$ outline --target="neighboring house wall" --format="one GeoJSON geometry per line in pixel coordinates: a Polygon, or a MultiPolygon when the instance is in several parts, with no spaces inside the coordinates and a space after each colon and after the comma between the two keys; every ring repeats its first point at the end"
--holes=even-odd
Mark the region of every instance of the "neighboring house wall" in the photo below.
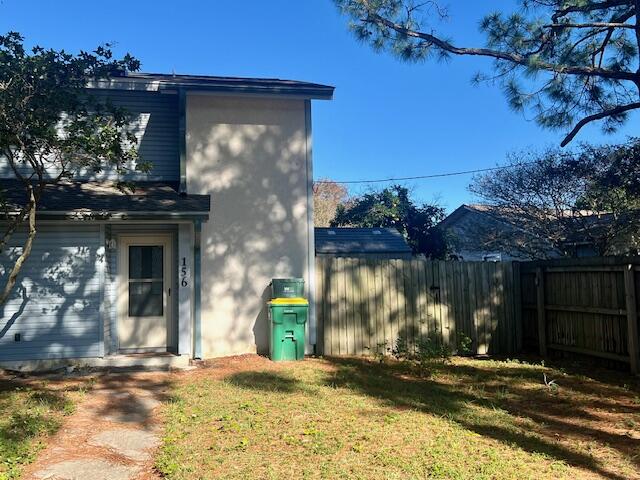
{"type": "Polygon", "coordinates": [[[444,224],[445,231],[451,247],[451,254],[462,260],[468,261],[499,260],[503,261],[516,260],[529,260],[533,258],[533,254],[527,254],[528,249],[546,252],[546,257],[553,258],[559,256],[556,252],[533,235],[528,234],[517,228],[493,218],[488,214],[466,210],[451,221],[444,224]]]}
{"type": "MultiPolygon", "coordinates": [[[[19,276],[11,297],[0,309],[0,361],[31,359],[99,357],[102,353],[102,338],[101,303],[103,296],[104,249],[100,226],[83,226],[66,224],[58,227],[40,225],[32,252],[19,276]],[[20,341],[15,341],[15,334],[20,334],[20,341]]],[[[0,283],[4,285],[12,264],[9,259],[18,256],[25,238],[24,232],[13,236],[9,248],[0,258],[0,283]]]]}
{"type": "MultiPolygon", "coordinates": [[[[178,99],[176,94],[164,94],[156,92],[140,91],[91,91],[95,96],[102,99],[109,99],[114,105],[125,108],[132,117],[131,129],[138,139],[138,152],[141,160],[151,162],[153,167],[150,173],[132,172],[124,177],[130,179],[170,182],[179,182],[178,131],[178,99]]],[[[113,169],[106,168],[104,172],[99,173],[87,172],[82,172],[74,178],[83,179],[118,180],[117,176],[113,169]]],[[[0,159],[0,178],[14,178],[13,173],[6,162],[0,159]]],[[[133,169],[136,165],[128,165],[133,169]]],[[[28,172],[27,168],[21,171],[28,172]]],[[[53,175],[55,171],[48,172],[53,175]]]]}
{"type": "Polygon", "coordinates": [[[272,278],[290,276],[304,277],[309,287],[309,240],[308,207],[309,182],[307,164],[307,133],[304,101],[293,99],[266,99],[255,97],[233,97],[198,95],[187,95],[187,159],[188,191],[192,193],[211,194],[211,220],[202,226],[202,357],[268,351],[268,329],[266,305],[270,294],[269,284],[272,278]]]}

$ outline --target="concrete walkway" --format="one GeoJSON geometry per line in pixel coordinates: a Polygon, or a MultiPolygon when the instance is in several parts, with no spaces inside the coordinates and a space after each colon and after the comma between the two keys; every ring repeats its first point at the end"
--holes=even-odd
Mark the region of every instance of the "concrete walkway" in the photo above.
{"type": "Polygon", "coordinates": [[[170,373],[154,372],[155,373],[111,374],[101,376],[72,416],[68,418],[63,427],[25,473],[24,478],[43,480],[147,480],[160,478],[153,468],[153,451],[159,446],[161,425],[154,411],[167,396],[169,392],[170,373]]]}

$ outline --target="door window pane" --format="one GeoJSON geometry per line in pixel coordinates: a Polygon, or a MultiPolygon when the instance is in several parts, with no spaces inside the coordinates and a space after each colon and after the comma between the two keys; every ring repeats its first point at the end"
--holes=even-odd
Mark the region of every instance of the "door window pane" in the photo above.
{"type": "Polygon", "coordinates": [[[129,246],[129,279],[163,279],[163,246],[129,246]]]}
{"type": "Polygon", "coordinates": [[[156,316],[163,316],[163,281],[140,282],[132,281],[129,284],[129,316],[133,317],[156,316]]]}
{"type": "Polygon", "coordinates": [[[163,316],[164,301],[163,294],[164,287],[163,278],[163,246],[129,246],[129,302],[128,306],[129,316],[133,317],[156,316],[163,316]]]}

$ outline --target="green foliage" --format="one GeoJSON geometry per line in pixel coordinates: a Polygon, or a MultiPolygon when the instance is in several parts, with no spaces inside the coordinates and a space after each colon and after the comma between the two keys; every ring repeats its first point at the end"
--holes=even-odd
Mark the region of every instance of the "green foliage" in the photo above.
{"type": "MultiPolygon", "coordinates": [[[[17,276],[30,253],[32,243],[36,235],[36,210],[46,186],[70,179],[80,172],[97,174],[108,168],[116,172],[119,177],[131,170],[148,172],[152,165],[138,158],[137,140],[130,128],[130,119],[126,111],[91,94],[87,88],[90,82],[101,82],[139,68],[139,62],[128,54],[118,61],[108,46],[99,47],[91,53],[83,51],[74,55],[61,50],[47,49],[37,46],[28,50],[24,45],[24,39],[19,33],[11,32],[0,36],[0,159],[7,163],[16,179],[20,181],[25,193],[23,205],[9,205],[3,200],[7,197],[0,192],[3,214],[3,231],[0,237],[0,253],[2,253],[10,237],[25,220],[29,218],[29,232],[21,253],[9,270],[0,293],[0,305],[5,302],[15,284],[17,276]]],[[[131,188],[131,184],[121,180],[118,184],[121,189],[131,188]]]]}
{"type": "MultiPolygon", "coordinates": [[[[0,151],[10,162],[18,178],[52,182],[71,177],[82,169],[97,173],[110,165],[119,173],[125,173],[137,158],[136,137],[127,129],[129,119],[126,111],[91,95],[86,88],[89,81],[102,81],[127,70],[137,70],[140,63],[128,54],[121,60],[114,60],[109,46],[97,48],[93,53],[81,52],[77,55],[36,46],[28,52],[25,48],[21,34],[12,32],[0,37],[0,151]]],[[[149,164],[139,163],[134,168],[145,171],[149,169],[149,164]]]]}
{"type": "Polygon", "coordinates": [[[411,347],[407,338],[403,335],[399,335],[391,352],[394,357],[398,360],[412,363],[418,367],[422,374],[429,374],[434,362],[446,363],[450,361],[453,355],[468,355],[472,353],[472,339],[462,332],[458,332],[456,339],[456,347],[455,351],[448,345],[443,342],[440,332],[437,329],[425,337],[415,339],[415,348],[411,347]]]}
{"type": "Polygon", "coordinates": [[[393,354],[393,349],[390,349],[386,341],[377,343],[375,349],[373,353],[374,357],[379,363],[383,363],[390,350],[393,354]]]}
{"type": "Polygon", "coordinates": [[[408,339],[403,335],[399,336],[392,351],[392,355],[399,360],[416,362],[418,365],[427,367],[432,361],[440,361],[444,362],[449,361],[454,352],[449,346],[444,344],[438,331],[437,330],[424,337],[415,339],[415,351],[409,347],[408,339]]]}
{"type": "Polygon", "coordinates": [[[457,337],[457,355],[470,355],[473,351],[472,346],[473,342],[471,338],[463,332],[458,332],[457,337]]]}
{"type": "Polygon", "coordinates": [[[11,480],[19,478],[23,466],[33,461],[38,450],[44,446],[42,439],[52,434],[60,427],[62,417],[71,414],[74,410],[74,403],[63,393],[41,390],[35,390],[31,388],[17,387],[0,392],[0,480],[11,480]]]}
{"type": "Polygon", "coordinates": [[[453,353],[452,349],[442,341],[441,336],[437,330],[424,338],[417,341],[417,360],[422,365],[427,365],[434,361],[449,362],[453,353]]]}
{"type": "Polygon", "coordinates": [[[444,209],[438,205],[430,204],[417,205],[411,200],[408,189],[399,185],[397,185],[378,191],[365,194],[339,206],[331,226],[369,227],[389,227],[397,229],[406,239],[414,253],[436,258],[442,258],[446,252],[446,242],[443,234],[437,226],[438,222],[444,218],[444,209]]]}
{"type": "MultiPolygon", "coordinates": [[[[490,13],[480,20],[479,26],[485,40],[481,48],[460,46],[439,33],[439,24],[449,19],[449,12],[436,1],[421,2],[414,0],[334,0],[341,12],[350,19],[350,27],[358,39],[370,45],[377,51],[388,51],[403,61],[413,62],[446,58],[452,55],[484,56],[494,60],[490,75],[477,75],[476,81],[485,81],[501,86],[511,107],[518,111],[527,110],[534,113],[537,123],[548,128],[561,128],[574,125],[579,120],[592,121],[601,120],[604,132],[612,132],[627,119],[627,112],[640,107],[637,85],[640,84],[640,74],[637,70],[639,38],[634,30],[637,4],[634,0],[619,0],[608,2],[597,0],[520,0],[514,11],[503,10],[490,13]]],[[[567,144],[582,126],[578,124],[562,143],[567,144]]]]}
{"type": "Polygon", "coordinates": [[[640,209],[640,139],[631,139],[627,144],[598,146],[584,145],[581,153],[573,162],[578,163],[585,163],[592,173],[592,178],[582,196],[576,202],[577,207],[593,210],[614,212],[633,211],[640,209]]]}

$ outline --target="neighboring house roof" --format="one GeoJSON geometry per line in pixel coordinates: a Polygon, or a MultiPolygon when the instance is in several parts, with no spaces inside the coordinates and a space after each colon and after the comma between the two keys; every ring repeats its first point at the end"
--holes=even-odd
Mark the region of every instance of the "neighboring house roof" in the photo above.
{"type": "Polygon", "coordinates": [[[563,255],[578,248],[582,249],[580,255],[597,255],[601,247],[600,243],[607,238],[610,243],[607,250],[619,255],[636,248],[637,243],[634,236],[618,228],[615,239],[611,240],[612,226],[625,224],[621,219],[615,219],[612,213],[587,211],[562,211],[562,217],[549,216],[547,229],[555,238],[548,238],[541,233],[533,233],[522,226],[527,224],[516,209],[486,205],[471,204],[460,206],[440,223],[441,228],[452,233],[452,241],[455,251],[468,255],[474,252],[489,251],[498,251],[516,256],[523,253],[544,252],[551,257],[563,255]]]}
{"type": "MultiPolygon", "coordinates": [[[[133,193],[120,191],[113,182],[62,182],[54,185],[47,185],[38,205],[38,212],[46,214],[113,214],[117,213],[132,214],[176,214],[207,215],[210,209],[210,195],[181,195],[168,185],[154,182],[134,182],[135,190],[133,193]]],[[[13,179],[1,179],[0,184],[0,192],[2,192],[2,199],[10,209],[18,209],[26,203],[26,192],[20,181],[13,179]]]]}
{"type": "Polygon", "coordinates": [[[135,89],[135,83],[145,85],[145,90],[151,90],[183,88],[190,91],[202,91],[245,94],[270,94],[289,95],[312,99],[325,99],[329,100],[333,97],[334,87],[326,85],[302,81],[262,78],[225,77],[217,76],[193,75],[184,75],[151,73],[127,72],[118,76],[114,76],[107,80],[89,83],[89,87],[102,88],[116,88],[135,89]]]}
{"type": "Polygon", "coordinates": [[[517,211],[479,204],[463,204],[443,220],[438,226],[449,233],[454,255],[467,259],[482,258],[498,253],[506,257],[502,259],[519,258],[526,258],[533,254],[544,252],[546,256],[554,257],[559,255],[555,248],[548,240],[544,239],[522,227],[517,219],[517,211]]]}
{"type": "MultiPolygon", "coordinates": [[[[585,210],[576,212],[568,211],[564,211],[563,214],[567,222],[571,221],[575,221],[574,227],[563,240],[564,243],[574,244],[591,243],[594,235],[598,235],[599,231],[608,228],[614,220],[612,214],[608,213],[600,213],[585,210]]],[[[519,215],[517,211],[484,204],[463,204],[443,220],[439,225],[445,229],[450,227],[468,212],[479,213],[511,227],[519,228],[524,231],[519,224],[519,215]]],[[[558,222],[557,218],[550,218],[548,222],[558,222]]],[[[559,232],[563,230],[558,224],[557,226],[559,232]]],[[[551,227],[553,223],[548,223],[551,227]]]]}
{"type": "Polygon", "coordinates": [[[488,216],[500,222],[510,225],[512,224],[505,212],[503,212],[499,209],[488,205],[480,204],[463,204],[455,210],[439,223],[439,226],[444,229],[448,228],[462,217],[469,212],[483,214],[488,216]]]}
{"type": "Polygon", "coordinates": [[[387,253],[410,254],[412,251],[402,235],[396,229],[390,228],[320,228],[318,226],[315,230],[315,245],[316,253],[329,254],[340,254],[351,253],[366,254],[387,253]]]}

